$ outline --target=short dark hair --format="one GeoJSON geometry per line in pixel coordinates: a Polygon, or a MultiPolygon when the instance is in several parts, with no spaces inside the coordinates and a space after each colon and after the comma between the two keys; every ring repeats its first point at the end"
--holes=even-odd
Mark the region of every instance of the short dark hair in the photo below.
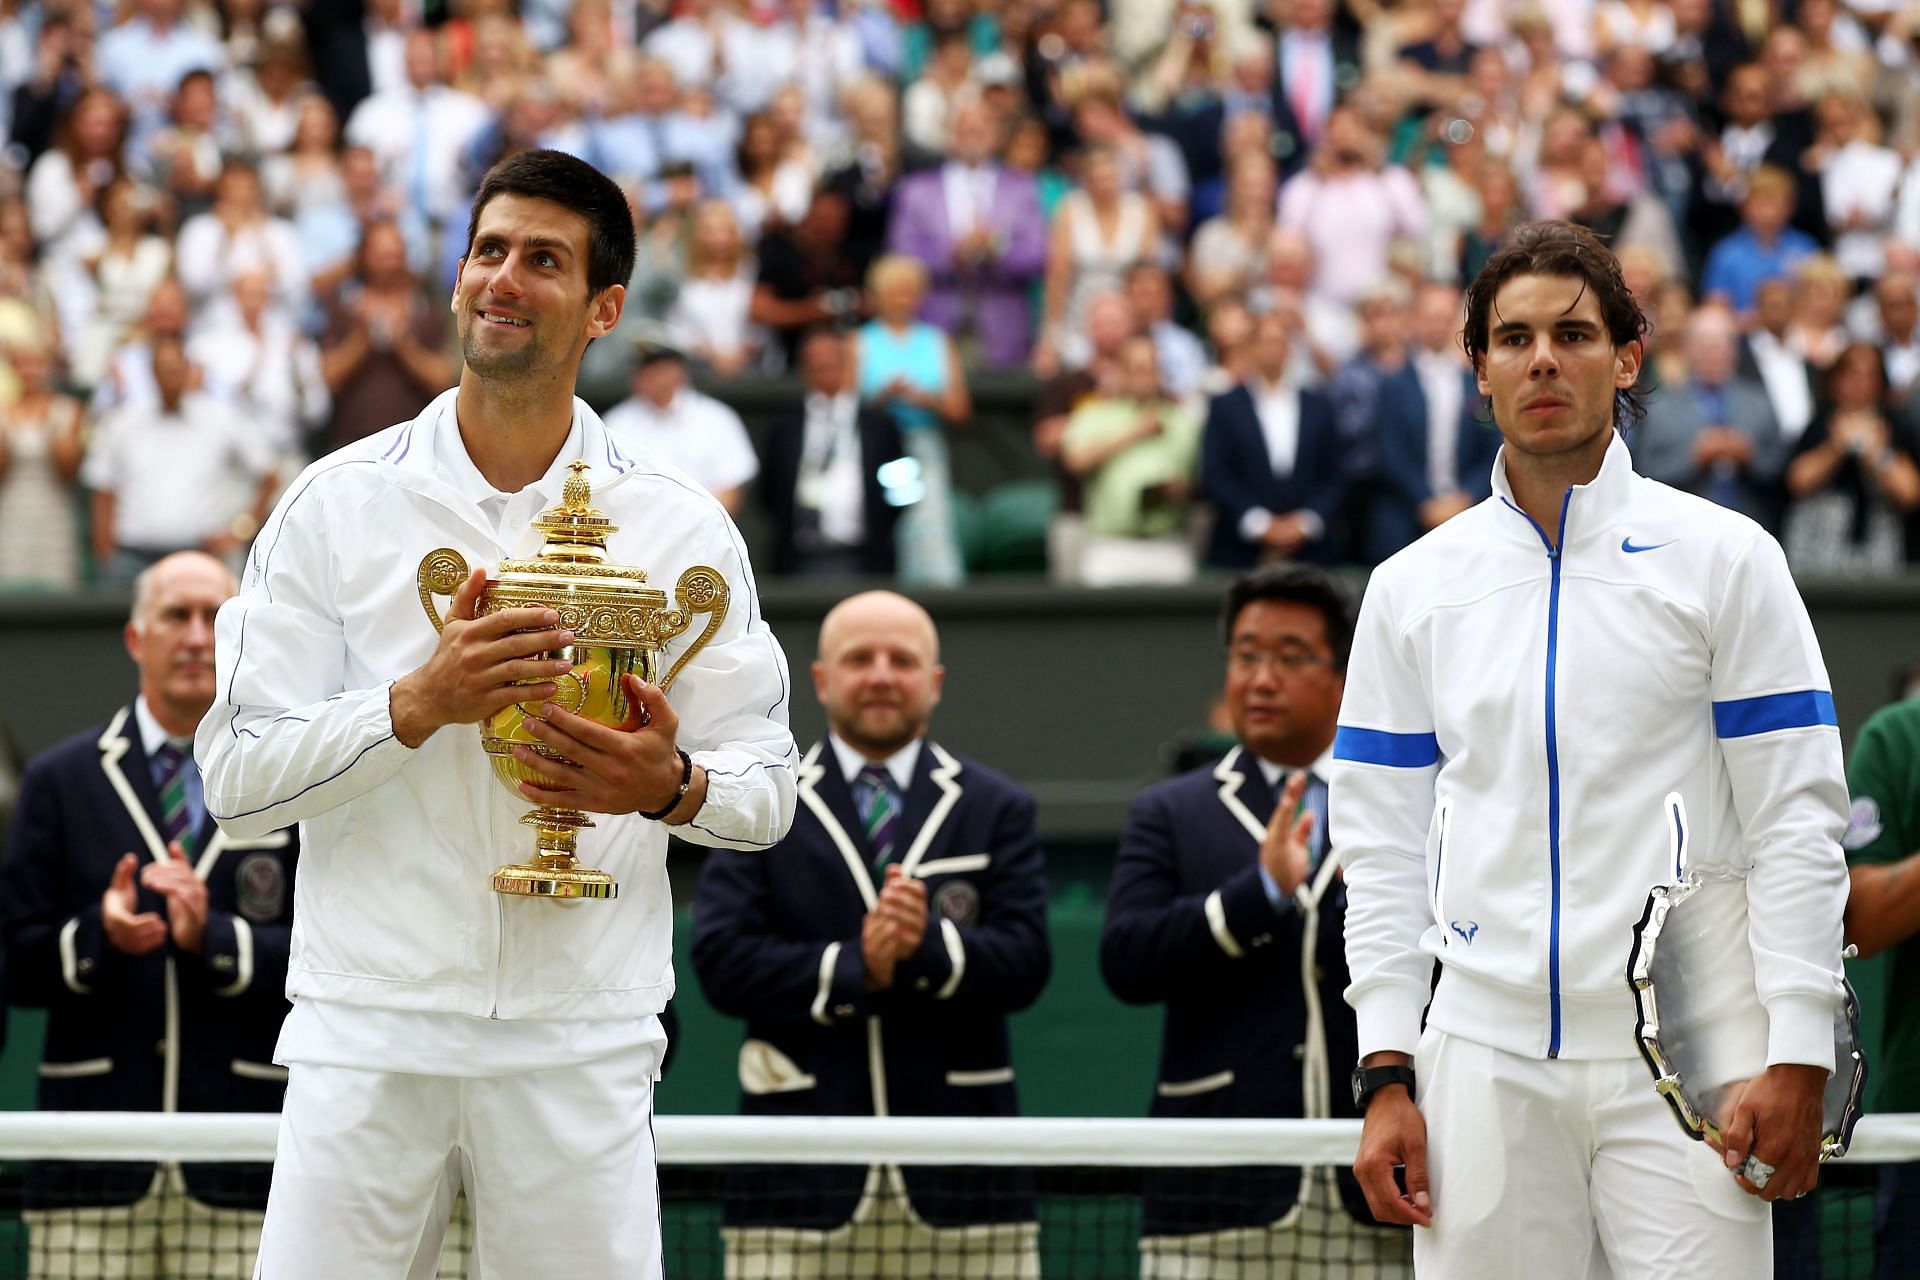
{"type": "MultiPolygon", "coordinates": [[[[1476,372],[1483,371],[1490,340],[1492,304],[1500,288],[1511,278],[1530,275],[1566,277],[1581,280],[1598,302],[1603,324],[1616,350],[1642,341],[1650,329],[1648,319],[1624,280],[1617,256],[1590,230],[1568,222],[1544,221],[1524,224],[1490,257],[1467,291],[1463,345],[1476,372]]],[[[1614,425],[1623,426],[1644,416],[1643,389],[1637,384],[1616,391],[1614,425]]]]}
{"type": "Polygon", "coordinates": [[[497,196],[510,195],[547,200],[582,214],[590,226],[587,273],[590,295],[616,285],[627,285],[633,272],[637,244],[628,200],[617,184],[591,165],[575,157],[553,150],[528,150],[499,161],[486,173],[472,203],[465,253],[471,254],[480,216],[489,202],[497,196]]]}
{"type": "Polygon", "coordinates": [[[1286,563],[1259,567],[1235,579],[1227,591],[1221,621],[1222,643],[1230,645],[1237,620],[1246,607],[1258,601],[1269,600],[1302,605],[1316,610],[1321,615],[1335,670],[1344,672],[1350,659],[1356,614],[1352,595],[1337,578],[1323,569],[1304,564],[1286,563]]]}

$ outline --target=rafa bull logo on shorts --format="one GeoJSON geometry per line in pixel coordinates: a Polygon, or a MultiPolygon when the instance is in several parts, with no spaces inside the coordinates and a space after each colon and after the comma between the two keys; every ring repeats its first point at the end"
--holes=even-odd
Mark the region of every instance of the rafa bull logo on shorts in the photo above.
{"type": "Polygon", "coordinates": [[[978,890],[970,881],[955,879],[941,886],[933,896],[931,903],[934,914],[957,925],[966,926],[976,923],[981,904],[981,898],[978,890]]]}
{"type": "Polygon", "coordinates": [[[247,920],[260,923],[276,920],[284,913],[287,877],[278,855],[268,853],[253,853],[241,860],[236,870],[235,879],[238,912],[247,920]]]}

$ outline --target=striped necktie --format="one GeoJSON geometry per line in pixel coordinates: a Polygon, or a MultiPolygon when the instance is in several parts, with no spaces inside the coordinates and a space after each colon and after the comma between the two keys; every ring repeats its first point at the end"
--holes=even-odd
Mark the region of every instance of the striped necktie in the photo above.
{"type": "Polygon", "coordinates": [[[892,857],[902,804],[896,792],[896,784],[884,766],[870,763],[864,766],[855,780],[855,796],[859,806],[862,825],[872,858],[871,867],[878,876],[892,857]]]}
{"type": "Polygon", "coordinates": [[[1314,815],[1313,831],[1310,837],[1310,862],[1313,869],[1317,871],[1328,849],[1328,826],[1329,812],[1327,783],[1316,775],[1309,772],[1307,785],[1303,798],[1303,807],[1314,815]]]}
{"type": "Polygon", "coordinates": [[[161,745],[153,759],[155,782],[160,795],[163,841],[168,844],[178,843],[186,854],[191,858],[193,837],[191,808],[188,798],[189,773],[194,767],[191,756],[170,741],[161,745]]]}

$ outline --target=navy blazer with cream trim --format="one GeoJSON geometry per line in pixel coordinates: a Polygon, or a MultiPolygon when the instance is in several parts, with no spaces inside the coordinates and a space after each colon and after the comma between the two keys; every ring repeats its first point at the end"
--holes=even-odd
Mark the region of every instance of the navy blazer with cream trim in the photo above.
{"type": "MultiPolygon", "coordinates": [[[[747,1022],[740,1063],[743,1115],[1012,1116],[1018,1109],[1007,1017],[1035,1001],[1050,973],[1044,868],[1032,797],[1004,776],[924,740],[897,830],[898,864],[926,883],[930,917],[919,952],[898,966],[890,989],[867,992],[859,929],[877,893],[852,793],[828,743],[816,743],[800,765],[796,818],[787,838],[766,852],[711,851],[701,871],[694,910],[692,965],[710,1004],[747,1022]]],[[[842,1165],[736,1176],[728,1202],[728,1223],[829,1229],[849,1221],[870,1182],[870,1170],[842,1165]]],[[[1034,1219],[1033,1178],[1025,1171],[906,1167],[905,1184],[915,1212],[934,1226],[1034,1219]]]]}
{"type": "MultiPolygon", "coordinates": [[[[165,858],[159,801],[131,705],[105,724],[69,738],[33,760],[24,774],[0,872],[0,917],[15,1003],[49,1011],[38,1093],[39,1109],[90,1111],[278,1111],[287,1074],[271,1060],[287,1006],[285,985],[298,853],[298,831],[285,828],[253,840],[232,840],[207,817],[197,834],[192,859],[209,892],[202,953],[181,952],[169,941],[144,957],[127,956],[107,943],[100,902],[120,857],[132,851],[145,860],[165,858]]],[[[30,1166],[27,1191],[29,1205],[128,1204],[148,1190],[153,1165],[48,1163],[30,1166]]],[[[184,1166],[189,1190],[208,1203],[262,1207],[267,1191],[266,1165],[184,1166]]],[[[137,911],[166,915],[163,898],[136,883],[137,911]]]]}
{"type": "MultiPolygon", "coordinates": [[[[1218,762],[1152,786],[1135,797],[1117,854],[1101,936],[1101,968],[1111,990],[1128,1003],[1165,1005],[1153,1116],[1181,1118],[1352,1118],[1349,1078],[1357,1057],[1355,1020],[1342,995],[1348,979],[1343,940],[1345,889],[1330,855],[1294,899],[1271,903],[1258,873],[1258,847],[1276,801],[1253,755],[1237,746],[1218,762]]],[[[1153,1171],[1146,1180],[1142,1235],[1175,1235],[1281,1223],[1297,1208],[1301,1178],[1297,1167],[1153,1171]]],[[[1342,1199],[1361,1222],[1372,1222],[1350,1170],[1340,1169],[1342,1199]]]]}

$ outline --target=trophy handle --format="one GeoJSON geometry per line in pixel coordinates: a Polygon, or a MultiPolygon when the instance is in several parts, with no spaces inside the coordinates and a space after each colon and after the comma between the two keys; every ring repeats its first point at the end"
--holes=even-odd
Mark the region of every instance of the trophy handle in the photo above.
{"type": "Polygon", "coordinates": [[[417,576],[421,604],[438,632],[443,630],[445,620],[433,601],[434,595],[453,596],[470,572],[469,565],[460,552],[450,548],[441,548],[428,553],[420,563],[417,576]]]}
{"type": "Polygon", "coordinates": [[[664,614],[658,623],[657,640],[662,644],[685,631],[695,614],[706,613],[710,617],[705,627],[667,672],[658,685],[663,693],[669,689],[680,672],[697,652],[710,641],[721,625],[728,610],[730,592],[727,583],[717,570],[704,566],[694,566],[683,572],[675,587],[675,598],[679,607],[664,614]]]}

